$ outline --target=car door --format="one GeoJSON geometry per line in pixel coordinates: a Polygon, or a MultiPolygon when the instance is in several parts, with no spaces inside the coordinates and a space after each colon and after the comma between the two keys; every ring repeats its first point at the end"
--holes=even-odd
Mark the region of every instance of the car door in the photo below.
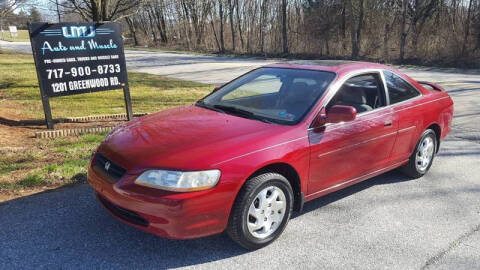
{"type": "Polygon", "coordinates": [[[356,107],[357,117],[353,121],[331,124],[325,124],[322,128],[309,129],[310,153],[310,180],[308,186],[309,194],[322,192],[345,184],[386,166],[389,162],[391,152],[396,136],[397,122],[391,108],[387,106],[385,86],[381,70],[353,76],[346,80],[322,110],[328,115],[328,109],[334,105],[344,105],[356,107]]]}
{"type": "Polygon", "coordinates": [[[421,102],[418,98],[421,94],[417,89],[400,76],[390,71],[383,71],[387,89],[389,103],[394,111],[395,116],[398,120],[398,135],[392,151],[392,162],[399,162],[408,159],[414,148],[418,140],[419,128],[423,123],[423,116],[425,108],[418,106],[421,102]]]}

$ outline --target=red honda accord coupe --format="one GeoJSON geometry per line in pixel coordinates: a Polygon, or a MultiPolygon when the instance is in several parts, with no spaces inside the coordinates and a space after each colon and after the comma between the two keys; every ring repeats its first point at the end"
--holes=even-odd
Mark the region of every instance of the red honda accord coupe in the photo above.
{"type": "Polygon", "coordinates": [[[220,87],[194,104],[163,111],[136,119],[117,128],[108,135],[92,157],[87,178],[102,205],[115,217],[132,226],[163,237],[178,239],[196,238],[226,231],[232,239],[247,249],[256,249],[266,246],[280,236],[286,226],[293,211],[301,211],[303,203],[396,168],[413,178],[421,177],[428,171],[439,148],[441,140],[449,133],[453,114],[453,102],[449,95],[435,83],[418,82],[391,67],[370,63],[351,62],[347,63],[327,62],[327,64],[275,64],[256,69],[220,87]]]}

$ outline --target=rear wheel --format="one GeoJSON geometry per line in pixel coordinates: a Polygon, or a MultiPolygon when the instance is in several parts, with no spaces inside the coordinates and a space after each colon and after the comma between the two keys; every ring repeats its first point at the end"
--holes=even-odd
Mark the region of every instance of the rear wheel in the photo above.
{"type": "Polygon", "coordinates": [[[407,175],[413,178],[417,178],[421,177],[427,173],[431,166],[433,162],[438,145],[436,134],[432,129],[427,129],[422,135],[415,149],[410,158],[408,163],[401,167],[401,171],[407,175]]]}
{"type": "Polygon", "coordinates": [[[289,182],[284,176],[274,173],[265,173],[248,180],[238,195],[231,213],[227,232],[232,239],[246,249],[253,250],[261,248],[271,243],[280,236],[287,224],[290,217],[293,201],[293,193],[289,182]]]}

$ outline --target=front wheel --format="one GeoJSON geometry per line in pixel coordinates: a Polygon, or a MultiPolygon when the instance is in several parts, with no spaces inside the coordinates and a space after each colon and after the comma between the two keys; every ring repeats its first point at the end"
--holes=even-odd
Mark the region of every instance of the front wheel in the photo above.
{"type": "Polygon", "coordinates": [[[401,167],[401,171],[407,175],[413,178],[418,178],[423,176],[430,168],[433,162],[438,145],[436,134],[432,129],[427,129],[422,135],[415,149],[410,158],[408,163],[401,167]]]}
{"type": "Polygon", "coordinates": [[[291,186],[287,179],[282,175],[274,173],[265,173],[248,180],[238,195],[231,213],[227,232],[232,239],[246,249],[253,250],[261,248],[269,244],[279,237],[285,228],[290,217],[293,201],[293,194],[291,186]]]}

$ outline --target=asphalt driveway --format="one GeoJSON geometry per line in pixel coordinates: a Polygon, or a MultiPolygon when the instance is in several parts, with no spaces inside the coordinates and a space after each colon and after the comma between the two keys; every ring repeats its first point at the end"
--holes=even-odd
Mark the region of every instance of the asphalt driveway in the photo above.
{"type": "MultiPolygon", "coordinates": [[[[338,268],[379,269],[391,268],[400,269],[480,269],[480,76],[454,70],[406,69],[416,79],[438,81],[446,87],[456,103],[453,132],[443,144],[428,175],[418,180],[411,180],[396,172],[390,172],[308,203],[303,212],[293,218],[281,238],[270,246],[254,252],[247,252],[235,245],[224,235],[185,241],[176,241],[159,238],[121,224],[107,214],[96,201],[91,189],[85,184],[60,189],[14,200],[0,204],[0,269],[157,269],[177,267],[231,269],[297,268],[326,269],[338,268]]],[[[213,83],[230,80],[238,72],[266,63],[258,59],[218,58],[214,57],[142,52],[126,52],[130,69],[195,80],[197,73],[212,74],[208,82],[213,83]]]]}
{"type": "Polygon", "coordinates": [[[417,269],[429,266],[434,268],[480,269],[480,188],[477,170],[479,162],[480,144],[451,137],[444,144],[429,174],[421,180],[410,180],[396,172],[388,173],[319,199],[307,204],[303,213],[294,217],[281,238],[272,245],[256,252],[246,252],[234,244],[224,235],[185,241],[176,241],[159,238],[124,225],[111,218],[96,201],[90,188],[86,185],[65,188],[11,201],[0,206],[0,269],[89,269],[96,268],[119,269],[145,269],[183,267],[229,269],[253,269],[294,267],[308,268],[417,269]]]}

